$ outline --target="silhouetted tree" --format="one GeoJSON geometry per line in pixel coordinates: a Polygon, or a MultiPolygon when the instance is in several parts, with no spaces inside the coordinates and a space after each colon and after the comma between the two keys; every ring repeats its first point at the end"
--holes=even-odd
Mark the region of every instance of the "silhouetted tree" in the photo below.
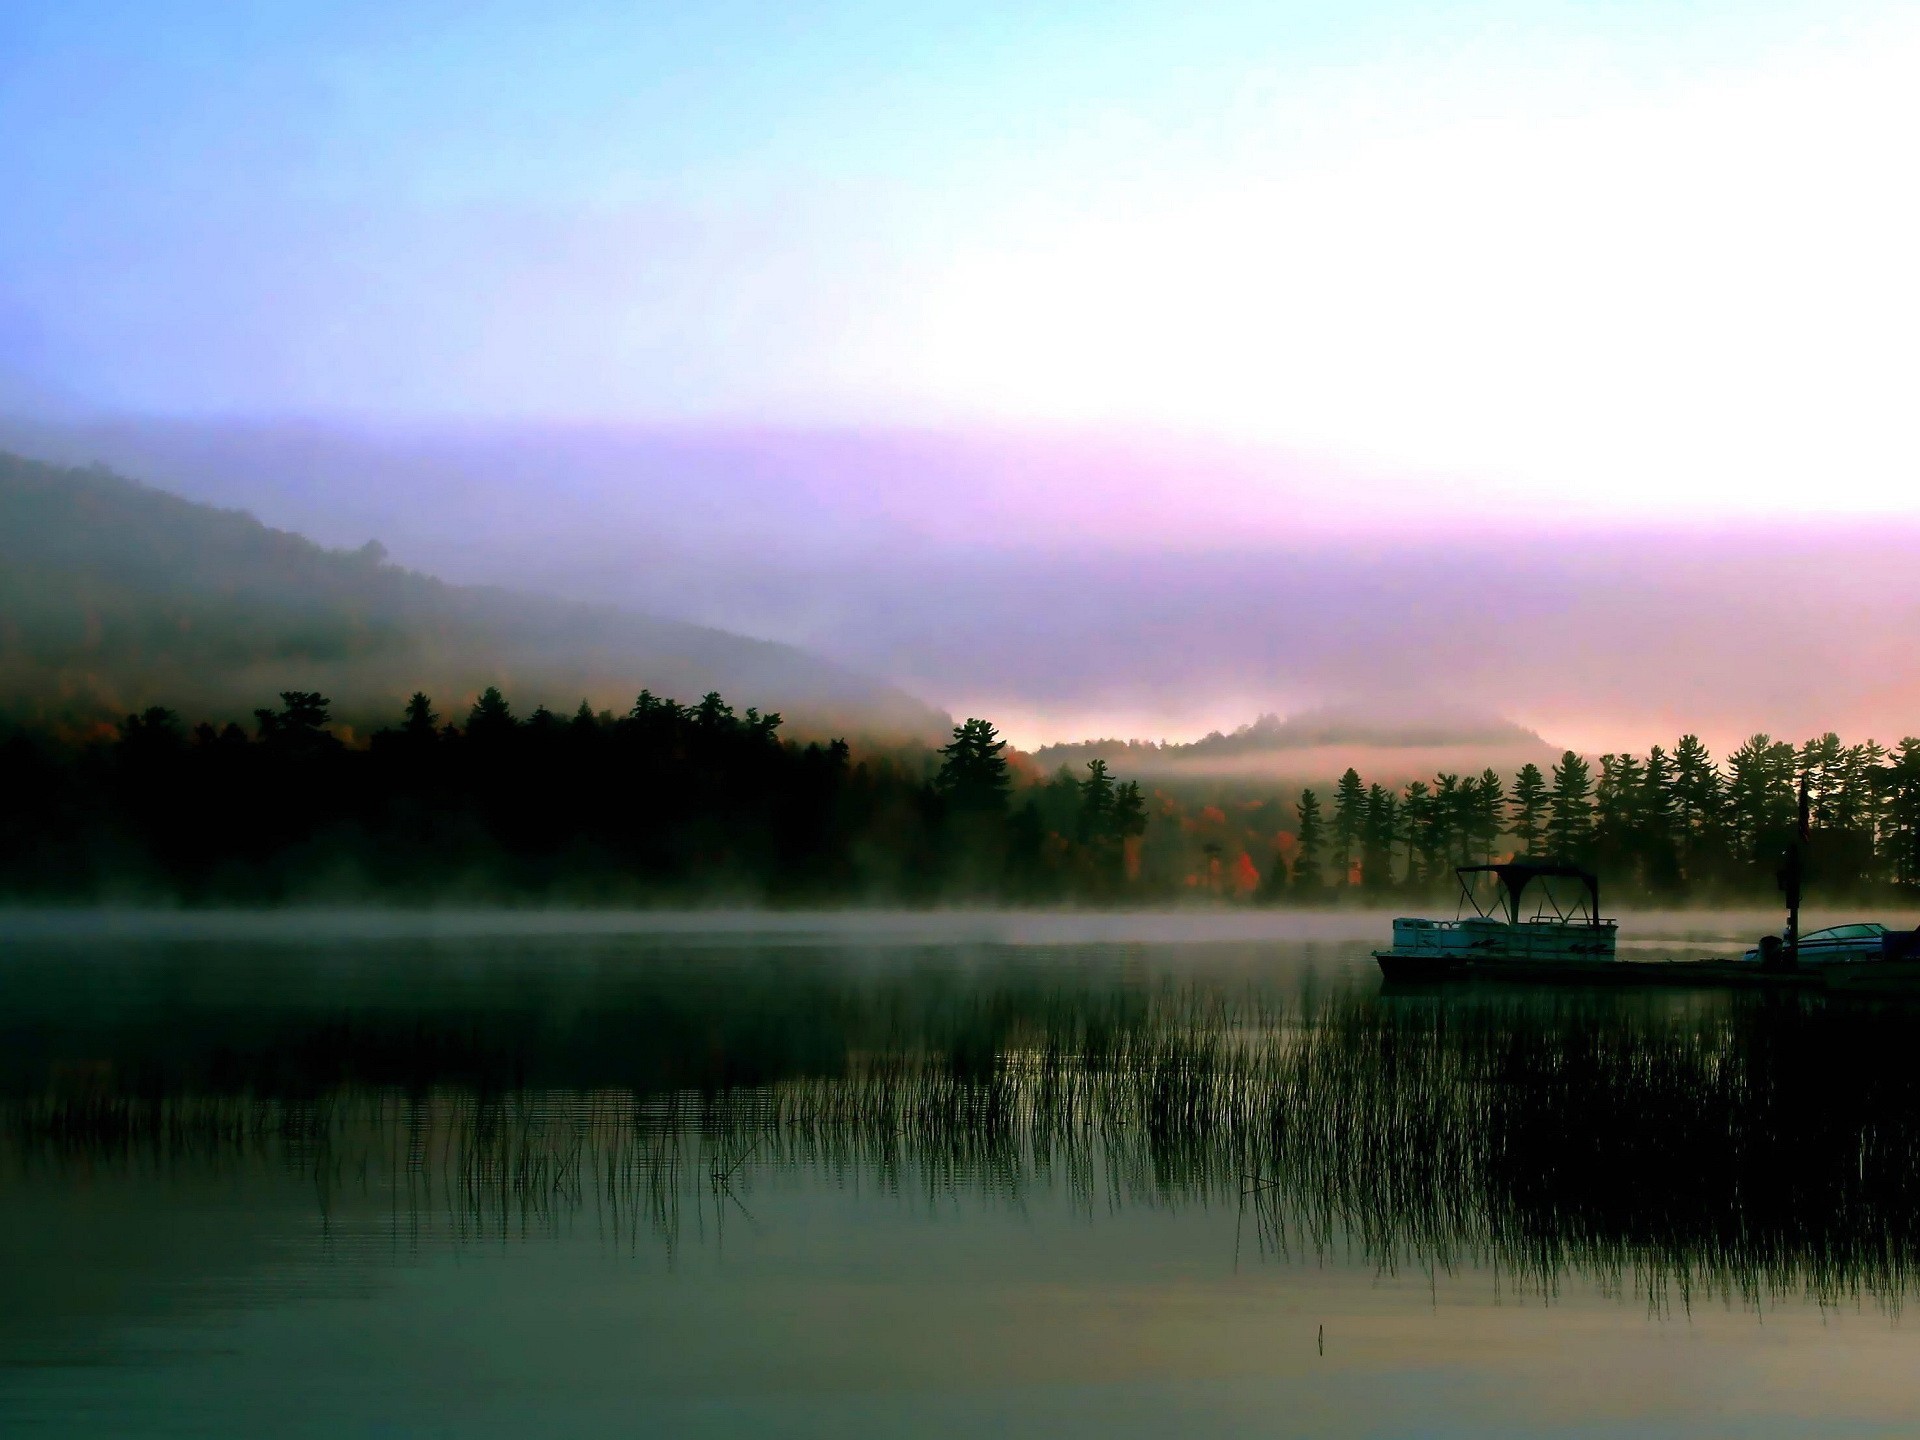
{"type": "Polygon", "coordinates": [[[1344,887],[1349,884],[1352,870],[1360,855],[1366,821],[1367,792],[1357,771],[1350,766],[1340,778],[1335,791],[1333,815],[1330,829],[1334,885],[1344,887]]]}
{"type": "Polygon", "coordinates": [[[1464,805],[1458,774],[1444,773],[1435,777],[1430,803],[1426,811],[1429,829],[1426,847],[1430,860],[1430,867],[1434,875],[1461,861],[1461,836],[1464,805]]]}
{"type": "Polygon", "coordinates": [[[951,805],[963,811],[999,813],[1004,810],[1012,779],[1003,753],[1007,743],[999,738],[995,727],[984,719],[970,718],[953,729],[951,742],[940,750],[942,761],[935,786],[951,805]]]}
{"type": "Polygon", "coordinates": [[[1553,783],[1549,801],[1545,837],[1549,850],[1555,857],[1570,860],[1588,859],[1593,825],[1590,799],[1592,790],[1591,771],[1586,761],[1569,749],[1552,769],[1553,783]]]}
{"type": "Polygon", "coordinates": [[[1642,882],[1650,893],[1662,896],[1670,895],[1678,888],[1681,879],[1680,854],[1676,833],[1673,767],[1663,746],[1654,745],[1649,752],[1636,802],[1637,832],[1635,838],[1642,882]]]}
{"type": "Polygon", "coordinates": [[[1114,782],[1103,759],[1088,761],[1086,778],[1080,781],[1080,800],[1077,824],[1077,838],[1083,843],[1098,843],[1111,835],[1114,804],[1114,782]]]}
{"type": "Polygon", "coordinates": [[[1370,891],[1383,891],[1393,885],[1393,855],[1398,823],[1398,797],[1378,783],[1368,786],[1363,851],[1363,885],[1370,891]]]}
{"type": "Polygon", "coordinates": [[[1138,782],[1128,781],[1115,788],[1112,817],[1113,832],[1122,842],[1143,835],[1147,824],[1147,808],[1138,782]]]}
{"type": "Polygon", "coordinates": [[[508,702],[497,687],[489,686],[478,697],[468,713],[465,733],[469,739],[484,742],[499,740],[512,732],[517,723],[508,702]]]}
{"type": "Polygon", "coordinates": [[[1645,774],[1645,764],[1628,753],[1611,753],[1601,756],[1600,777],[1594,792],[1594,821],[1593,858],[1601,871],[1621,881],[1637,881],[1639,877],[1640,842],[1640,810],[1645,774]]]}
{"type": "Polygon", "coordinates": [[[1414,781],[1408,785],[1399,808],[1401,835],[1407,850],[1406,878],[1409,885],[1417,888],[1430,882],[1439,868],[1432,848],[1435,804],[1431,790],[1424,781],[1414,781]]]}
{"type": "Polygon", "coordinates": [[[1920,886],[1920,737],[1904,737],[1894,750],[1883,781],[1886,836],[1886,848],[1890,855],[1892,878],[1899,884],[1910,887],[1920,886]]]}
{"type": "Polygon", "coordinates": [[[1295,808],[1297,820],[1297,840],[1292,870],[1292,883],[1295,893],[1305,899],[1318,898],[1323,888],[1321,861],[1325,840],[1321,802],[1313,790],[1302,790],[1295,808]]]}
{"type": "Polygon", "coordinates": [[[1521,855],[1539,854],[1544,840],[1549,797],[1545,778],[1536,763],[1528,762],[1520,768],[1516,777],[1512,799],[1511,829],[1521,855]]]}
{"type": "Polygon", "coordinates": [[[1497,772],[1487,767],[1479,778],[1471,824],[1471,834],[1475,859],[1490,864],[1498,846],[1503,829],[1507,803],[1504,784],[1497,772]]]}
{"type": "Polygon", "coordinates": [[[1672,810],[1675,840],[1682,877],[1694,881],[1702,879],[1720,847],[1722,830],[1723,788],[1719,770],[1703,743],[1692,733],[1679,738],[1673,751],[1672,810]]]}
{"type": "Polygon", "coordinates": [[[1755,734],[1728,756],[1725,804],[1729,835],[1736,860],[1749,867],[1772,870],[1790,837],[1796,822],[1797,801],[1796,772],[1798,755],[1793,744],[1773,741],[1769,734],[1755,734]]]}

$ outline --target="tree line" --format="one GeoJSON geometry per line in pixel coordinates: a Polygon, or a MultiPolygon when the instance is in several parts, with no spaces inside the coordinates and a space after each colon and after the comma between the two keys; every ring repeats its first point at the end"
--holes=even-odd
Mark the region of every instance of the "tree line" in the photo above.
{"type": "Polygon", "coordinates": [[[1801,784],[1809,799],[1808,883],[1833,898],[1920,887],[1920,739],[1848,745],[1831,733],[1797,746],[1757,734],[1719,761],[1692,734],[1667,747],[1474,774],[1442,774],[1393,789],[1348,770],[1325,796],[1311,788],[1285,800],[1219,797],[1214,804],[1117,779],[1102,759],[1046,777],[1015,761],[990,721],[968,718],[945,744],[853,753],[844,741],[800,743],[783,735],[780,715],[736,710],[716,693],[688,706],[644,691],[627,711],[516,712],[498,689],[486,690],[455,724],[417,692],[391,725],[352,745],[334,733],[327,696],[290,690],[243,726],[188,725],[165,708],[128,716],[112,734],[84,744],[21,731],[0,743],[0,897],[35,901],[178,900],[201,904],[337,900],[613,904],[752,902],[781,904],[1138,902],[1209,893],[1280,903],[1427,898],[1450,890],[1453,866],[1521,855],[1590,865],[1617,897],[1673,903],[1764,899],[1795,831],[1801,784]]]}
{"type": "Polygon", "coordinates": [[[1720,762],[1694,734],[1644,754],[1603,753],[1596,766],[1569,750],[1545,772],[1529,762],[1508,781],[1490,768],[1476,775],[1442,774],[1392,791],[1347,769],[1326,803],[1310,788],[1293,801],[1290,845],[1277,852],[1260,891],[1264,898],[1319,899],[1348,889],[1383,893],[1436,890],[1457,865],[1521,856],[1574,862],[1594,868],[1618,894],[1661,900],[1751,898],[1772,889],[1778,867],[1797,833],[1800,790],[1808,795],[1808,879],[1841,895],[1920,885],[1920,739],[1906,738],[1892,751],[1874,742],[1847,745],[1833,732],[1796,746],[1763,733],[1752,736],[1720,762]]]}
{"type": "Polygon", "coordinates": [[[82,745],[22,732],[0,744],[0,896],[41,901],[178,900],[200,904],[373,899],[387,902],[784,903],[1118,900],[1133,886],[1129,859],[1147,818],[1140,790],[1096,763],[1083,774],[1017,782],[1002,739],[987,720],[967,719],[944,747],[855,756],[844,741],[800,743],[781,736],[782,716],[734,708],[715,692],[689,706],[643,691],[627,712],[516,713],[499,689],[488,688],[454,724],[422,692],[364,745],[348,745],[331,728],[329,698],[315,691],[282,691],[278,705],[255,710],[253,726],[188,725],[163,707],[128,716],[111,737],[82,745]]]}

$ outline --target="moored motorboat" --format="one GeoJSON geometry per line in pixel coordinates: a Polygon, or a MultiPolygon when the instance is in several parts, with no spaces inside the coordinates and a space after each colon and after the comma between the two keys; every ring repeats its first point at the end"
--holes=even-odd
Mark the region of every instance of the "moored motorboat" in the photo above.
{"type": "MultiPolygon", "coordinates": [[[[1877,962],[1887,958],[1887,937],[1898,933],[1877,922],[1862,922],[1829,927],[1799,936],[1797,942],[1797,963],[1801,965],[1822,965],[1871,961],[1877,962]]],[[[1762,947],[1756,947],[1745,952],[1741,957],[1742,962],[1759,963],[1764,959],[1762,947]]],[[[1781,936],[1782,947],[1794,943],[1791,933],[1781,936]]]]}

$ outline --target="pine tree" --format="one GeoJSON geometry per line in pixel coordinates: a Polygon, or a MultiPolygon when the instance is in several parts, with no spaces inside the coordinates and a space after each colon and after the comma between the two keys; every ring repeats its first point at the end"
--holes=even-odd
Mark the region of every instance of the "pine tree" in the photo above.
{"type": "Polygon", "coordinates": [[[1637,879],[1639,874],[1640,803],[1646,770],[1642,762],[1629,753],[1602,755],[1600,780],[1595,789],[1595,862],[1612,875],[1637,879]]]}
{"type": "Polygon", "coordinates": [[[1294,891],[1307,899],[1316,896],[1322,888],[1320,869],[1324,840],[1324,828],[1321,803],[1313,790],[1303,790],[1295,808],[1298,823],[1297,844],[1292,873],[1294,891]]]}
{"type": "Polygon", "coordinates": [[[1801,746],[1795,761],[1796,808],[1798,783],[1804,778],[1809,798],[1811,823],[1816,827],[1837,827],[1836,812],[1844,786],[1845,752],[1837,733],[1829,732],[1817,739],[1810,739],[1801,746]]]}
{"type": "Polygon", "coordinates": [[[1334,883],[1341,887],[1348,885],[1354,863],[1358,859],[1366,820],[1367,794],[1360,777],[1355,769],[1349,767],[1340,778],[1336,790],[1331,830],[1334,883]]]}
{"type": "Polygon", "coordinates": [[[341,744],[325,727],[329,721],[331,701],[320,692],[280,691],[281,708],[277,711],[257,708],[254,712],[261,740],[278,753],[307,756],[339,749],[341,744]]]}
{"type": "Polygon", "coordinates": [[[1758,732],[1729,756],[1725,797],[1726,811],[1736,858],[1750,865],[1770,865],[1791,834],[1797,807],[1796,774],[1799,754],[1789,742],[1774,742],[1768,734],[1758,732]]]}
{"type": "Polygon", "coordinates": [[[1463,802],[1458,774],[1447,773],[1435,776],[1428,816],[1430,828],[1429,853],[1437,859],[1436,870],[1458,862],[1463,802]]]}
{"type": "Polygon", "coordinates": [[[1115,784],[1103,759],[1088,761],[1088,776],[1079,782],[1080,800],[1077,824],[1078,839],[1084,844],[1097,845],[1113,838],[1116,800],[1115,784]]]}
{"type": "Polygon", "coordinates": [[[1012,778],[1003,753],[1007,743],[998,737],[995,727],[985,719],[971,718],[953,729],[951,742],[939,751],[943,759],[934,786],[954,808],[965,812],[999,814],[1005,811],[1012,778]]]}
{"type": "Polygon", "coordinates": [[[1545,778],[1537,765],[1529,762],[1522,766],[1516,777],[1512,799],[1512,817],[1511,828],[1518,847],[1517,853],[1522,857],[1537,854],[1544,838],[1548,799],[1548,792],[1545,778]]]}
{"type": "Polygon", "coordinates": [[[1639,794],[1635,803],[1637,831],[1634,840],[1643,882],[1652,893],[1667,894],[1677,887],[1680,880],[1679,855],[1674,814],[1673,768],[1663,747],[1656,745],[1651,748],[1640,782],[1639,794]]]}
{"type": "Polygon", "coordinates": [[[1408,785],[1399,808],[1401,836],[1407,848],[1406,880],[1410,886],[1424,885],[1432,878],[1436,868],[1431,850],[1433,798],[1431,790],[1424,781],[1415,781],[1408,785]]]}
{"type": "Polygon", "coordinates": [[[466,725],[467,737],[477,740],[497,739],[512,731],[517,723],[508,703],[498,688],[489,686],[479,695],[469,712],[466,725]]]}
{"type": "Polygon", "coordinates": [[[409,739],[418,742],[430,742],[437,736],[440,717],[433,711],[429,697],[424,692],[415,691],[409,700],[405,709],[401,730],[409,739]]]}
{"type": "Polygon", "coordinates": [[[1708,854],[1717,852],[1723,824],[1724,790],[1718,766],[1697,736],[1688,733],[1677,741],[1672,758],[1671,807],[1679,868],[1683,877],[1691,882],[1703,879],[1708,854]]]}
{"type": "Polygon", "coordinates": [[[1591,802],[1592,784],[1590,767],[1584,759],[1569,749],[1552,769],[1553,784],[1548,803],[1548,814],[1545,837],[1550,852],[1561,860],[1583,860],[1590,848],[1593,826],[1591,802]]]}
{"type": "Polygon", "coordinates": [[[1503,828],[1506,805],[1504,785],[1498,773],[1487,767],[1479,778],[1472,821],[1472,831],[1475,859],[1483,863],[1491,863],[1503,828]]]}
{"type": "Polygon", "coordinates": [[[729,733],[736,727],[737,721],[732,707],[726,703],[718,692],[708,692],[692,710],[691,715],[698,729],[710,737],[715,737],[729,733]]]}
{"type": "Polygon", "coordinates": [[[1873,833],[1873,773],[1885,760],[1885,749],[1872,742],[1847,747],[1841,752],[1837,778],[1830,799],[1831,823],[1838,828],[1873,833]]]}
{"type": "Polygon", "coordinates": [[[1885,776],[1885,847],[1895,883],[1908,887],[1920,886],[1920,738],[1906,736],[1893,751],[1885,776]]]}
{"type": "Polygon", "coordinates": [[[1368,787],[1367,793],[1362,862],[1362,883],[1369,891],[1381,891],[1393,885],[1393,859],[1396,836],[1398,800],[1396,796],[1376,782],[1368,787]]]}

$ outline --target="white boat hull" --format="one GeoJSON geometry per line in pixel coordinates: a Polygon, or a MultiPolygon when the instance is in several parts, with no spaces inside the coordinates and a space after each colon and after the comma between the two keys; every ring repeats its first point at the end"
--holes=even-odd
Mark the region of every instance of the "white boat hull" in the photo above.
{"type": "Polygon", "coordinates": [[[1490,960],[1602,962],[1616,960],[1617,925],[1609,920],[1591,924],[1569,924],[1563,921],[1523,921],[1517,924],[1491,918],[1476,917],[1453,921],[1437,921],[1415,918],[1394,919],[1392,954],[1412,960],[1490,960]]]}

